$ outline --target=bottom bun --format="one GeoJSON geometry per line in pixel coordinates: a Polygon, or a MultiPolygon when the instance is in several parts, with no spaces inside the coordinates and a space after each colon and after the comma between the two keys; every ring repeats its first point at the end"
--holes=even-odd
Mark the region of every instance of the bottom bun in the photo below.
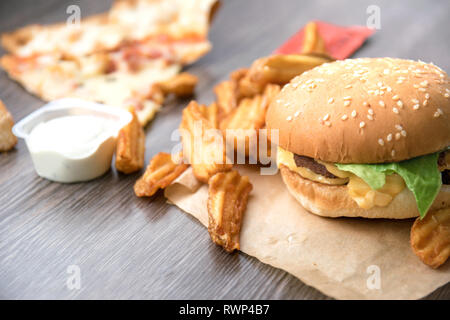
{"type": "MultiPolygon", "coordinates": [[[[374,207],[370,209],[366,209],[360,208],[354,200],[350,196],[345,185],[336,186],[323,184],[306,179],[283,165],[280,165],[280,169],[283,180],[289,191],[302,206],[307,210],[318,215],[328,217],[353,217],[376,218],[401,219],[413,218],[419,216],[417,205],[413,194],[407,187],[401,192],[385,207],[374,207]]],[[[430,210],[435,210],[450,207],[450,185],[442,185],[440,192],[431,206],[430,210]]]]}

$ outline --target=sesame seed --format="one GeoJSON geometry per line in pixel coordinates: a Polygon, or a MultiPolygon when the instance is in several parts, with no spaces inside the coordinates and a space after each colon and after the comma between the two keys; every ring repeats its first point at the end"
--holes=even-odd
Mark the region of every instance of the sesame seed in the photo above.
{"type": "Polygon", "coordinates": [[[343,97],[343,100],[350,100],[353,98],[350,96],[345,96],[347,97],[343,97]]]}
{"type": "Polygon", "coordinates": [[[370,115],[367,115],[367,118],[372,121],[374,119],[372,115],[368,114],[370,115]]]}
{"type": "Polygon", "coordinates": [[[407,134],[405,130],[402,130],[401,133],[402,136],[405,137],[407,136],[407,134]]]}
{"type": "Polygon", "coordinates": [[[444,96],[445,98],[449,98],[450,96],[450,94],[449,93],[445,93],[444,96]]]}
{"type": "Polygon", "coordinates": [[[348,100],[347,99],[344,103],[345,108],[346,107],[349,106],[351,102],[348,100]]]}
{"type": "Polygon", "coordinates": [[[429,99],[430,98],[430,94],[428,93],[425,94],[425,99],[429,99]]]}
{"type": "Polygon", "coordinates": [[[329,104],[332,104],[334,102],[334,98],[330,98],[328,101],[329,104]]]}
{"type": "Polygon", "coordinates": [[[348,119],[348,116],[344,114],[341,118],[341,120],[345,121],[346,120],[348,119]]]}
{"type": "Polygon", "coordinates": [[[440,113],[437,111],[436,111],[433,116],[436,118],[440,116],[440,113]]]}
{"type": "Polygon", "coordinates": [[[391,92],[392,90],[392,89],[389,85],[387,88],[387,92],[391,92]]]}
{"type": "Polygon", "coordinates": [[[356,110],[353,110],[351,114],[351,115],[354,119],[357,115],[357,114],[356,110]]]}
{"type": "Polygon", "coordinates": [[[419,85],[415,84],[412,86],[417,89],[420,87],[419,85]]]}
{"type": "Polygon", "coordinates": [[[426,90],[426,88],[421,87],[417,89],[420,91],[423,92],[427,91],[426,90]]]}
{"type": "Polygon", "coordinates": [[[368,113],[371,115],[375,114],[374,113],[373,109],[368,109],[368,113]]]}
{"type": "Polygon", "coordinates": [[[396,154],[394,148],[391,152],[392,157],[396,156],[394,155],[396,154]]]}
{"type": "Polygon", "coordinates": [[[382,146],[384,146],[384,140],[380,138],[379,140],[378,138],[378,143],[382,146]]]}
{"type": "Polygon", "coordinates": [[[332,126],[331,125],[331,122],[329,121],[325,121],[325,125],[328,127],[332,126]]]}
{"type": "Polygon", "coordinates": [[[392,139],[392,134],[388,134],[386,138],[389,143],[392,139]]]}
{"type": "Polygon", "coordinates": [[[437,112],[439,112],[442,116],[444,114],[442,110],[439,108],[438,107],[437,112]]]}
{"type": "Polygon", "coordinates": [[[347,89],[352,88],[352,85],[350,84],[348,85],[347,85],[343,88],[347,89]]]}
{"type": "Polygon", "coordinates": [[[381,107],[385,107],[385,105],[384,101],[380,100],[379,103],[379,104],[381,107]]]}
{"type": "Polygon", "coordinates": [[[379,82],[377,83],[378,87],[382,87],[383,86],[382,82],[379,82]]]}
{"type": "Polygon", "coordinates": [[[392,95],[392,99],[395,101],[399,100],[399,96],[398,95],[394,95],[393,97],[392,95]]]}
{"type": "Polygon", "coordinates": [[[428,85],[428,81],[426,80],[423,81],[419,84],[423,87],[429,86],[428,85]]]}
{"type": "Polygon", "coordinates": [[[289,116],[285,119],[288,121],[292,121],[292,116],[289,116]]]}
{"type": "Polygon", "coordinates": [[[369,106],[370,107],[366,101],[364,101],[362,105],[365,106],[369,106]]]}
{"type": "Polygon", "coordinates": [[[413,107],[414,110],[418,110],[420,106],[419,104],[415,104],[413,107]]]}
{"type": "Polygon", "coordinates": [[[411,100],[414,104],[418,104],[419,102],[419,100],[417,99],[413,99],[411,100]]]}
{"type": "Polygon", "coordinates": [[[402,130],[403,128],[401,125],[397,124],[396,123],[395,128],[398,130],[402,130]]]}
{"type": "Polygon", "coordinates": [[[330,117],[329,113],[328,115],[327,113],[323,118],[324,121],[328,120],[330,117]]]}
{"type": "Polygon", "coordinates": [[[359,128],[364,128],[365,126],[365,122],[363,121],[361,121],[359,125],[361,127],[359,128]]]}
{"type": "Polygon", "coordinates": [[[395,107],[394,106],[393,111],[394,113],[399,114],[399,110],[395,107]]]}
{"type": "Polygon", "coordinates": [[[396,133],[395,135],[395,139],[398,140],[401,138],[401,134],[400,133],[396,133]]]}
{"type": "Polygon", "coordinates": [[[400,99],[398,102],[397,100],[397,104],[401,109],[403,107],[403,103],[400,99]]]}
{"type": "Polygon", "coordinates": [[[423,106],[426,106],[428,104],[428,100],[424,100],[423,102],[423,106]]]}
{"type": "Polygon", "coordinates": [[[298,117],[298,116],[300,113],[299,109],[298,111],[295,112],[294,117],[298,117]]]}

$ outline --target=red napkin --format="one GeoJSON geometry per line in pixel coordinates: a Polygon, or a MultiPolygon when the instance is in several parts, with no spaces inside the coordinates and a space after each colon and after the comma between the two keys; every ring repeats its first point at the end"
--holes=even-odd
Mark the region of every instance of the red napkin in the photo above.
{"type": "MultiPolygon", "coordinates": [[[[317,25],[319,33],[323,38],[325,42],[325,46],[330,56],[336,59],[344,59],[349,57],[365,42],[368,37],[374,33],[374,29],[362,26],[357,26],[343,27],[326,23],[319,21],[314,21],[317,25]]],[[[274,53],[281,54],[285,54],[300,53],[302,50],[304,34],[303,28],[295,34],[277,49],[274,53]]]]}

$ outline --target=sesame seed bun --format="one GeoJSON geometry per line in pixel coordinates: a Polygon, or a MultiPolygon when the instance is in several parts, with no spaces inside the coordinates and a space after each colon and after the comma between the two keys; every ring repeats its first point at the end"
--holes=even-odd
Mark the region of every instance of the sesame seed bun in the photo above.
{"type": "MultiPolygon", "coordinates": [[[[381,207],[376,206],[370,209],[366,209],[360,208],[354,200],[349,196],[346,185],[336,186],[319,183],[304,178],[284,165],[280,165],[280,170],[283,180],[286,185],[288,190],[301,205],[307,210],[318,215],[328,217],[353,217],[376,218],[399,219],[413,218],[419,216],[416,202],[413,194],[410,190],[406,188],[396,196],[387,206],[381,207]]],[[[442,185],[440,192],[437,196],[430,209],[435,210],[450,207],[450,185],[442,185]]]]}
{"type": "Polygon", "coordinates": [[[338,61],[324,64],[298,76],[286,85],[268,109],[266,120],[268,129],[279,129],[279,146],[291,152],[327,162],[342,163],[373,163],[396,162],[439,151],[450,145],[450,82],[446,73],[434,65],[408,60],[385,58],[363,58],[338,61]]]}

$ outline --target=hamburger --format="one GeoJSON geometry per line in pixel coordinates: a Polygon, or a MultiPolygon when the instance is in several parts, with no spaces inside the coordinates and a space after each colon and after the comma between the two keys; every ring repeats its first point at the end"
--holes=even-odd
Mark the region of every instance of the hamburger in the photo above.
{"type": "Polygon", "coordinates": [[[277,162],[283,180],[291,194],[309,211],[318,215],[330,217],[355,217],[400,219],[425,216],[428,211],[450,207],[450,91],[449,78],[445,72],[437,66],[418,61],[388,58],[361,58],[326,63],[294,78],[283,89],[270,105],[266,117],[267,129],[279,131],[277,162]]]}

